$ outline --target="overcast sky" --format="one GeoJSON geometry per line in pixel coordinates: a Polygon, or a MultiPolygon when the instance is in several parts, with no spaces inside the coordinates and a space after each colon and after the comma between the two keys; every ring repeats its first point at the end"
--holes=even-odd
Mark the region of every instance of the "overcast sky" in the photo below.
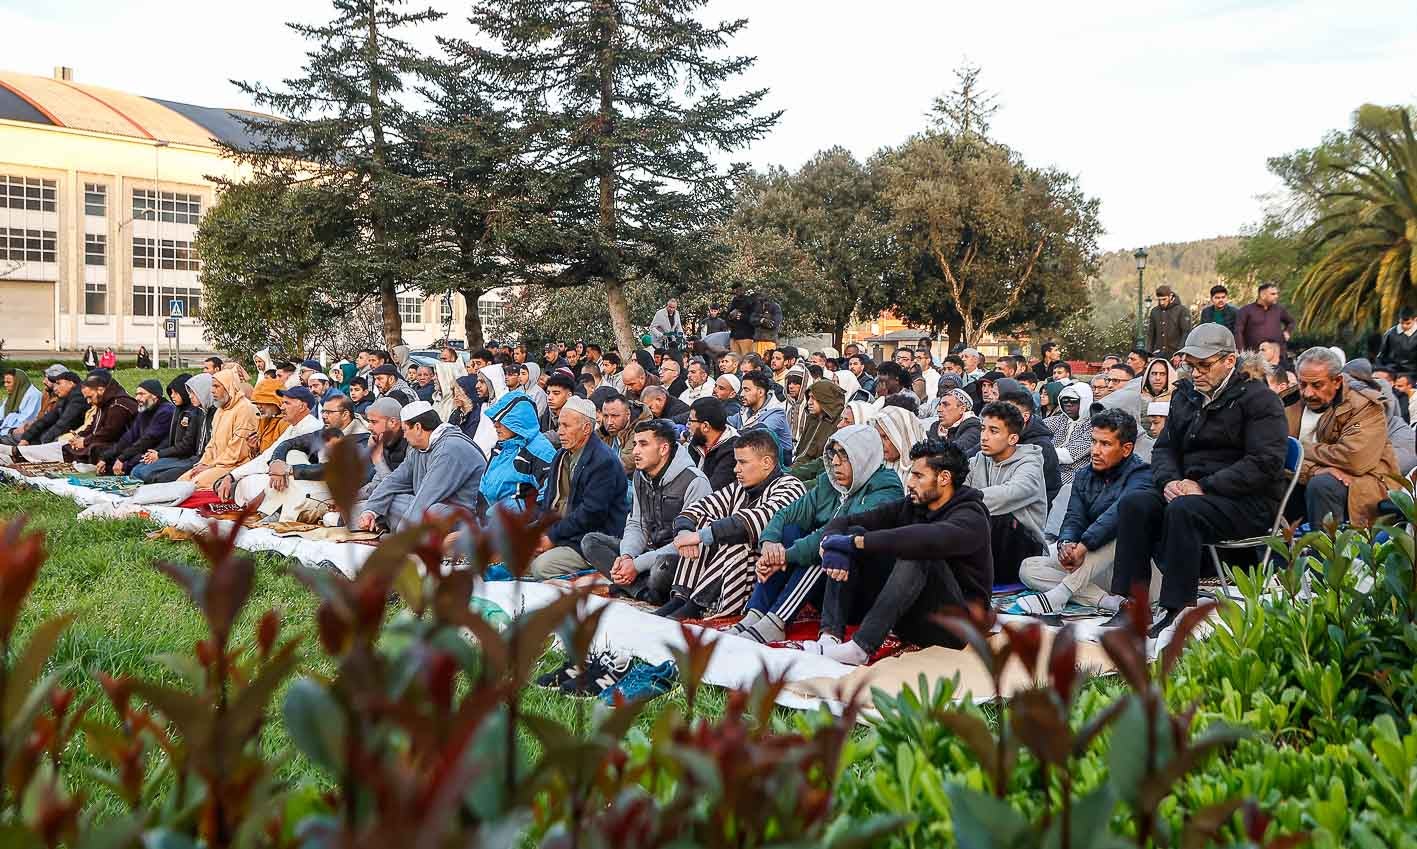
{"type": "MultiPolygon", "coordinates": [[[[1343,126],[1360,102],[1417,103],[1417,0],[1188,0],[971,3],[909,0],[712,0],[708,14],[751,19],[735,50],[759,58],[742,86],[771,88],[768,104],[786,111],[775,131],[743,156],[756,165],[798,166],[817,151],[839,143],[863,158],[923,127],[931,98],[953,87],[953,69],[965,60],[982,66],[985,87],[999,95],[993,133],[1037,164],[1051,164],[1078,175],[1086,192],[1100,198],[1107,250],[1235,233],[1259,217],[1259,195],[1274,188],[1264,158],[1317,142],[1326,130],[1343,126]]],[[[213,106],[250,107],[228,79],[275,80],[298,71],[305,47],[280,24],[286,20],[323,21],[329,4],[313,0],[244,0],[234,3],[139,0],[0,0],[4,69],[46,75],[56,64],[73,66],[78,80],[156,97],[213,106]]],[[[461,3],[437,0],[434,5],[450,13],[442,29],[466,35],[461,3]]]]}

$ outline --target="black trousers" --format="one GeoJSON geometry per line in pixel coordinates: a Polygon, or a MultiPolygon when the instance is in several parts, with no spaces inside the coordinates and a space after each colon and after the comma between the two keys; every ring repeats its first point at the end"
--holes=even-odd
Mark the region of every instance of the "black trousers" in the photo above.
{"type": "Polygon", "coordinates": [[[868,560],[858,556],[845,582],[826,577],[821,626],[823,632],[843,638],[846,625],[859,621],[860,627],[853,640],[869,655],[876,652],[892,630],[903,640],[923,646],[934,645],[960,647],[961,643],[948,631],[933,620],[934,615],[952,608],[963,608],[965,601],[959,584],[948,564],[941,560],[924,561],[887,558],[868,560]]]}
{"type": "Polygon", "coordinates": [[[1034,538],[1033,534],[1008,513],[990,517],[991,547],[993,559],[993,579],[995,585],[1020,584],[1019,570],[1023,559],[1047,553],[1043,543],[1034,538]]]}
{"type": "Polygon", "coordinates": [[[1111,591],[1126,596],[1134,583],[1149,584],[1151,559],[1155,559],[1162,576],[1159,601],[1162,606],[1175,609],[1193,605],[1196,601],[1200,574],[1208,570],[1209,556],[1202,547],[1206,543],[1261,535],[1269,530],[1277,506],[1258,499],[1239,500],[1216,495],[1181,496],[1167,503],[1160,490],[1150,488],[1124,496],[1118,506],[1118,531],[1111,591]]]}
{"type": "MultiPolygon", "coordinates": [[[[661,605],[667,602],[677,558],[667,558],[652,567],[649,571],[640,573],[629,586],[614,585],[612,593],[624,595],[643,601],[661,605]]],[[[596,532],[585,534],[582,540],[581,553],[588,563],[604,576],[609,577],[615,560],[619,557],[620,539],[596,532]]]]}

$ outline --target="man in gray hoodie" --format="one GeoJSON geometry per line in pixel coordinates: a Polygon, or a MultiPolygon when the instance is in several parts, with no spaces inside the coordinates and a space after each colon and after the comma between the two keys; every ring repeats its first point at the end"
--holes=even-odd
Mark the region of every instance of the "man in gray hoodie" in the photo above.
{"type": "Polygon", "coordinates": [[[417,401],[404,406],[401,411],[404,438],[413,449],[392,473],[379,482],[356,521],[356,529],[371,531],[382,525],[398,531],[419,523],[426,512],[446,512],[451,506],[460,506],[476,513],[481,478],[486,466],[486,459],[479,448],[457,426],[443,422],[429,402],[417,401]]]}
{"type": "Polygon", "coordinates": [[[1025,425],[1022,414],[1008,402],[993,402],[984,406],[979,415],[981,422],[981,451],[971,459],[967,485],[980,491],[990,518],[995,584],[1018,583],[1020,565],[1025,558],[1040,555],[1044,552],[1044,530],[1048,510],[1041,449],[1035,445],[1019,444],[1025,425]]]}
{"type": "Polygon", "coordinates": [[[586,561],[612,581],[618,591],[640,600],[661,604],[667,601],[678,560],[673,523],[681,511],[712,492],[708,479],[696,465],[686,446],[679,446],[674,425],[666,419],[650,419],[634,425],[630,452],[633,463],[631,510],[621,538],[598,532],[589,532],[581,539],[581,552],[586,561]]]}

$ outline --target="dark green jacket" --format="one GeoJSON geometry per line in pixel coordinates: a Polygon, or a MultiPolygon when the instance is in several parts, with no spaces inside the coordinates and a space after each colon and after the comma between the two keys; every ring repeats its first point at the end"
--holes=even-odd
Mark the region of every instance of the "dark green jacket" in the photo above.
{"type": "Polygon", "coordinates": [[[796,526],[802,534],[786,551],[787,564],[792,567],[806,567],[820,562],[819,546],[822,535],[821,529],[834,517],[871,509],[903,498],[904,492],[900,478],[895,470],[882,466],[874,472],[865,485],[850,496],[845,505],[841,504],[841,495],[833,485],[827,472],[817,478],[815,486],[778,513],[771,519],[760,537],[763,542],[782,542],[785,530],[790,526],[796,526]]]}

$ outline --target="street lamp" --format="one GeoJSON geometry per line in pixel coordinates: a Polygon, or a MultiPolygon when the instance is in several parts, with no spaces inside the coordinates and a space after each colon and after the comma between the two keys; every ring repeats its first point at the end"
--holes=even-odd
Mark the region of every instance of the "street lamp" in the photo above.
{"type": "Polygon", "coordinates": [[[1143,278],[1148,254],[1145,248],[1139,248],[1134,253],[1138,275],[1137,302],[1136,345],[1139,349],[1144,346],[1143,323],[1143,278]]]}

